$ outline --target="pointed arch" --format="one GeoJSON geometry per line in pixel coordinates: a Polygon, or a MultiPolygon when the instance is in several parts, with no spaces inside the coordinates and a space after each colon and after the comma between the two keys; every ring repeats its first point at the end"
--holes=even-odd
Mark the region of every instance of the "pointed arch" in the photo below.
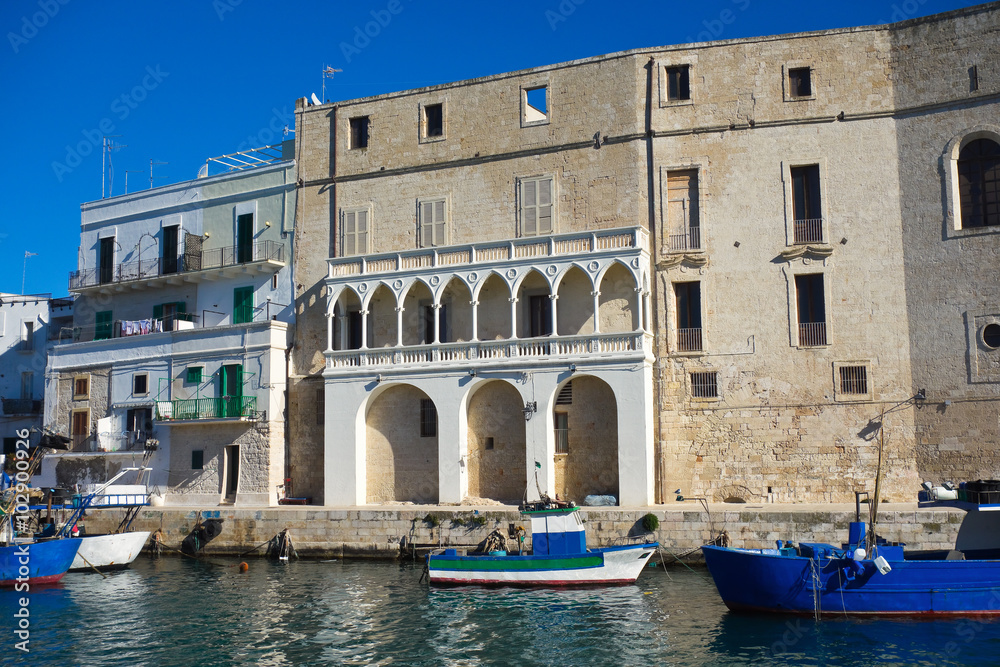
{"type": "Polygon", "coordinates": [[[594,333],[593,305],[594,301],[593,296],[594,287],[590,277],[582,268],[573,264],[569,269],[562,274],[557,285],[556,294],[558,298],[556,302],[557,316],[557,335],[585,335],[594,333]]]}
{"type": "Polygon", "coordinates": [[[636,277],[630,268],[624,263],[612,262],[601,275],[599,286],[599,321],[600,331],[607,333],[617,333],[635,331],[640,327],[639,311],[641,296],[638,292],[636,277]]]}
{"type": "Polygon", "coordinates": [[[473,498],[485,498],[516,505],[523,498],[526,482],[526,424],[523,416],[521,395],[511,383],[505,380],[490,380],[479,383],[470,393],[467,410],[468,454],[468,495],[473,498]]]}
{"type": "Polygon", "coordinates": [[[509,283],[497,271],[490,271],[486,277],[478,284],[475,299],[478,303],[478,340],[484,340],[505,339],[510,337],[512,329],[511,314],[511,302],[512,294],[509,283]]]}

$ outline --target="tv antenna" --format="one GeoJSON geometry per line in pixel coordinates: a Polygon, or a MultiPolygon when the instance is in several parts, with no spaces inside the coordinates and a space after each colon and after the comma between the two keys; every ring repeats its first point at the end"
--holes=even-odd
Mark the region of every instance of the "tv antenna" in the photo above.
{"type": "Polygon", "coordinates": [[[102,141],[102,199],[105,198],[105,177],[107,173],[107,169],[105,165],[105,159],[111,168],[111,190],[113,190],[113,163],[111,163],[111,152],[123,149],[128,146],[111,141],[112,137],[119,137],[122,135],[104,135],[102,141]]]}
{"type": "Polygon", "coordinates": [[[150,176],[150,189],[152,189],[154,180],[153,171],[153,165],[163,165],[170,164],[167,162],[155,161],[152,159],[150,159],[150,168],[149,172],[150,176]]]}
{"type": "Polygon", "coordinates": [[[325,96],[325,82],[327,78],[332,79],[334,78],[335,73],[343,71],[340,69],[336,69],[331,66],[324,65],[324,68],[322,72],[322,103],[328,101],[325,96]]]}

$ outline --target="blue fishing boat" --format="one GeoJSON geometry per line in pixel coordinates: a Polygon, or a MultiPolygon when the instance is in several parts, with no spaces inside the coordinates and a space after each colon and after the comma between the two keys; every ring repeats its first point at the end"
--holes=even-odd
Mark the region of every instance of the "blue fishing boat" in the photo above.
{"type": "Polygon", "coordinates": [[[838,547],[830,544],[778,542],[774,549],[746,549],[707,545],[701,548],[710,573],[725,604],[733,611],[756,611],[816,615],[1000,615],[1000,505],[969,506],[953,550],[927,551],[908,551],[904,545],[887,543],[866,530],[866,525],[859,521],[851,522],[848,542],[838,547]]]}
{"type": "Polygon", "coordinates": [[[521,508],[521,513],[530,518],[532,547],[531,552],[521,552],[523,532],[512,528],[509,536],[517,542],[517,554],[506,551],[506,539],[477,553],[460,553],[455,549],[445,549],[428,555],[425,573],[431,584],[444,585],[521,586],[576,586],[629,584],[635,581],[659,546],[651,542],[591,549],[586,547],[586,531],[576,506],[541,502],[521,508]]]}
{"type": "Polygon", "coordinates": [[[59,581],[69,569],[77,553],[81,540],[76,538],[62,538],[39,541],[27,541],[0,547],[0,587],[11,587],[25,582],[29,585],[51,583],[59,581]]]}

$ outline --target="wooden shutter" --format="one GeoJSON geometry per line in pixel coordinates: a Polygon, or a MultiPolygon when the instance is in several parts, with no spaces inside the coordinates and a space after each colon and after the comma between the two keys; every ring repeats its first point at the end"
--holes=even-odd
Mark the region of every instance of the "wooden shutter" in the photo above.
{"type": "Polygon", "coordinates": [[[420,247],[431,247],[444,245],[445,241],[446,221],[446,200],[428,202],[422,202],[420,213],[420,247]]]}
{"type": "Polygon", "coordinates": [[[547,178],[538,180],[538,234],[549,234],[553,232],[552,219],[552,178],[547,178]]]}
{"type": "Polygon", "coordinates": [[[368,252],[368,236],[369,232],[368,219],[368,211],[357,211],[356,250],[358,254],[363,254],[368,252]]]}
{"type": "Polygon", "coordinates": [[[345,212],[343,218],[343,227],[342,242],[344,255],[353,255],[357,254],[356,243],[356,212],[345,212]]]}
{"type": "Polygon", "coordinates": [[[530,236],[537,235],[538,231],[537,224],[537,182],[534,180],[527,180],[523,182],[523,230],[525,235],[530,236]]]}

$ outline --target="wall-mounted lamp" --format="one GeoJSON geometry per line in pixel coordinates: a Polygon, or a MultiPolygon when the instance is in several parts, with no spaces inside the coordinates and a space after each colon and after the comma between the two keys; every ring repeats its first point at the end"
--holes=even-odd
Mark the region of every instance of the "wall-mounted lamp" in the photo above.
{"type": "Polygon", "coordinates": [[[271,226],[271,222],[269,221],[265,221],[265,227],[270,228],[271,226]]]}
{"type": "Polygon", "coordinates": [[[950,406],[952,405],[952,401],[950,400],[945,400],[944,403],[945,406],[950,406]]]}
{"type": "Polygon", "coordinates": [[[575,373],[577,369],[576,365],[575,364],[571,364],[569,367],[569,371],[572,373],[575,373]]]}
{"type": "Polygon", "coordinates": [[[537,412],[537,402],[531,401],[533,402],[526,402],[525,406],[523,409],[523,411],[526,421],[530,421],[533,413],[537,412]]]}
{"type": "Polygon", "coordinates": [[[475,369],[471,369],[468,371],[468,375],[472,377],[474,377],[477,375],[477,371],[475,369]]]}
{"type": "Polygon", "coordinates": [[[378,374],[375,379],[376,384],[377,383],[381,383],[383,380],[383,376],[380,374],[378,374]]]}
{"type": "Polygon", "coordinates": [[[926,389],[922,388],[918,390],[918,391],[914,397],[915,399],[920,400],[925,400],[926,398],[926,389]]]}
{"type": "Polygon", "coordinates": [[[203,236],[207,239],[210,238],[210,234],[209,232],[205,232],[203,236]]]}

